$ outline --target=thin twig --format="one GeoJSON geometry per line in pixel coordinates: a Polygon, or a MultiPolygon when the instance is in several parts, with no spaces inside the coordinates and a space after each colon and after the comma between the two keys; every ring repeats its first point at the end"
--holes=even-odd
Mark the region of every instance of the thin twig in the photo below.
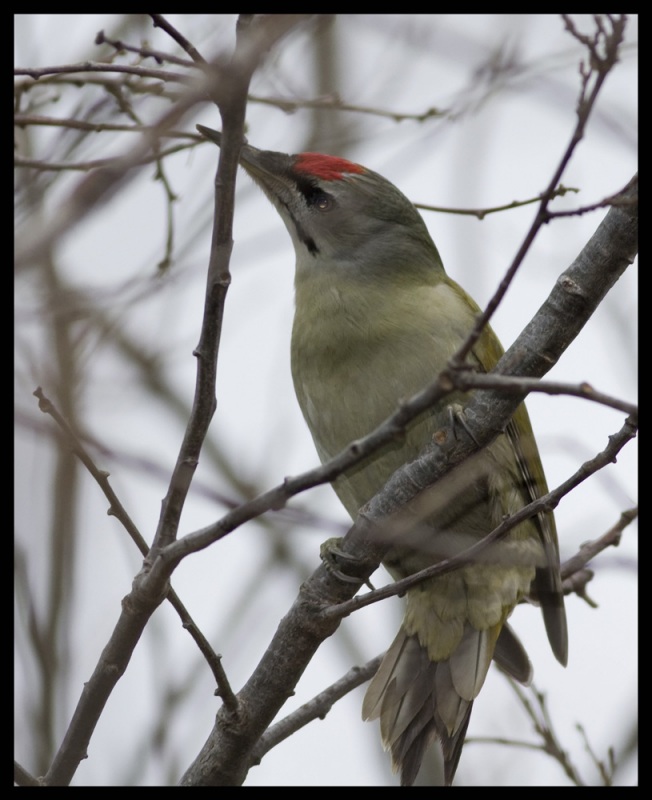
{"type": "Polygon", "coordinates": [[[623,530],[638,517],[638,507],[623,511],[619,520],[609,530],[596,540],[589,541],[582,544],[577,554],[565,561],[561,567],[561,573],[562,579],[566,580],[580,571],[601,552],[608,547],[615,547],[619,546],[623,530]]]}
{"type": "MultiPolygon", "coordinates": [[[[39,402],[39,409],[44,413],[50,415],[62,432],[71,450],[79,459],[96,482],[109,502],[108,514],[115,517],[122,525],[142,555],[146,557],[149,552],[149,546],[109,483],[109,472],[99,469],[76,433],[51,400],[47,398],[39,386],[33,393],[39,402]]],[[[174,590],[170,586],[166,597],[179,616],[183,627],[188,631],[206,660],[214,676],[219,694],[227,705],[237,706],[236,700],[218,655],[213,649],[174,590]]]]}
{"type": "Polygon", "coordinates": [[[496,389],[514,392],[521,394],[536,392],[557,396],[562,395],[576,397],[603,405],[623,412],[634,419],[638,419],[638,406],[610,395],[595,390],[589,383],[584,381],[574,385],[566,383],[503,375],[478,373],[464,368],[453,370],[449,373],[451,381],[457,389],[465,391],[472,389],[496,389]]]}
{"type": "MultiPolygon", "coordinates": [[[[96,36],[95,41],[95,45],[108,44],[119,52],[131,52],[137,54],[144,59],[147,58],[154,58],[160,64],[167,62],[186,67],[195,67],[195,60],[189,61],[161,51],[156,51],[146,47],[130,45],[120,40],[112,39],[106,36],[103,30],[100,30],[96,36]]],[[[160,15],[150,15],[153,17],[160,17],[160,15]]]]}
{"type": "MultiPolygon", "coordinates": [[[[167,595],[169,578],[172,571],[157,558],[158,569],[152,571],[146,563],[134,580],[131,592],[123,601],[121,614],[105,648],[90,678],[85,684],[64,739],[43,781],[48,785],[68,785],[81,760],[86,757],[88,745],[108,698],[127,667],[131,656],[153,612],[167,595]]],[[[257,61],[268,48],[295,23],[284,17],[277,17],[275,23],[248,42],[241,60],[237,56],[232,64],[234,84],[244,88],[245,98],[248,85],[247,73],[250,77],[257,65],[257,61]]],[[[173,482],[162,510],[161,519],[153,547],[158,547],[161,542],[174,537],[184,499],[196,464],[177,462],[173,482]]],[[[223,123],[224,131],[234,126],[235,138],[222,152],[231,149],[230,158],[237,160],[237,149],[241,144],[245,102],[234,95],[232,84],[229,91],[231,118],[223,123]]],[[[209,383],[214,370],[209,364],[217,350],[215,342],[200,341],[200,347],[206,344],[207,350],[200,355],[208,369],[198,368],[198,375],[205,377],[198,389],[202,395],[201,405],[214,403],[215,385],[209,383]]],[[[215,87],[204,83],[201,88],[201,94],[192,92],[165,115],[166,127],[170,127],[208,90],[211,95],[217,94],[215,87]]],[[[198,434],[198,439],[184,442],[182,453],[199,452],[203,440],[202,433],[207,427],[207,419],[197,420],[197,405],[187,430],[198,434]]],[[[214,293],[215,285],[210,264],[207,291],[214,293]]],[[[106,185],[94,188],[92,200],[96,202],[98,194],[106,193],[106,185]]],[[[125,174],[121,171],[118,176],[103,176],[111,186],[125,174]]],[[[132,152],[130,158],[141,157],[146,143],[132,152]]],[[[52,237],[62,231],[56,229],[43,238],[48,245],[52,237]]],[[[130,159],[125,162],[125,170],[130,166],[130,159]]]]}
{"type": "MultiPolygon", "coordinates": [[[[359,609],[393,596],[401,596],[410,588],[428,579],[445,574],[478,561],[478,555],[496,542],[504,538],[508,532],[521,523],[543,511],[547,511],[556,507],[562,498],[599,470],[612,463],[622,449],[635,435],[635,429],[628,419],[619,432],[609,437],[608,445],[603,451],[585,463],[570,477],[555,489],[533,501],[505,520],[484,538],[455,556],[441,561],[436,564],[386,586],[326,609],[323,613],[328,616],[344,617],[359,609]]],[[[383,528],[392,533],[386,536],[388,544],[400,535],[402,528],[400,519],[392,518],[385,521],[383,528]]],[[[600,552],[605,546],[617,544],[612,534],[608,542],[601,541],[603,546],[594,552],[600,552]]],[[[577,570],[581,569],[586,562],[577,561],[577,570]]],[[[570,575],[569,571],[564,577],[570,575]]]]}
{"type": "MultiPolygon", "coordinates": [[[[418,203],[414,204],[416,208],[423,210],[460,215],[473,216],[481,220],[494,213],[501,212],[540,202],[544,199],[544,195],[541,194],[536,197],[519,201],[515,200],[503,205],[480,209],[460,208],[435,206],[430,204],[418,203]]],[[[560,185],[555,189],[552,197],[560,197],[565,195],[570,192],[578,193],[580,189],[567,187],[560,185]]]]}
{"type": "Polygon", "coordinates": [[[583,82],[577,109],[577,121],[570,140],[546,189],[542,192],[540,204],[534,219],[501,283],[484,310],[479,316],[471,334],[452,359],[452,363],[464,363],[467,357],[505,295],[517,271],[541,228],[549,219],[548,206],[567,166],[577,146],[583,138],[585,128],[607,75],[616,64],[618,48],[622,40],[626,17],[621,16],[614,22],[613,18],[608,18],[612,28],[611,34],[602,29],[595,35],[605,40],[605,55],[603,59],[596,55],[591,61],[591,70],[586,74],[583,82]],[[587,86],[591,78],[595,78],[594,85],[588,96],[586,96],[587,86]]]}
{"type": "Polygon", "coordinates": [[[196,49],[163,15],[157,14],[150,14],[155,27],[159,27],[167,33],[172,39],[178,43],[185,52],[190,56],[194,63],[205,65],[207,62],[196,49]]]}
{"type": "Polygon", "coordinates": [[[383,656],[379,655],[368,662],[362,667],[354,667],[341,678],[277,723],[269,727],[252,751],[250,762],[251,766],[258,765],[266,753],[300,729],[315,719],[324,719],[335,703],[356,688],[371,679],[377,671],[383,656]]]}
{"type": "Polygon", "coordinates": [[[130,74],[141,77],[152,78],[168,83],[173,82],[190,85],[196,81],[195,77],[182,73],[130,65],[125,65],[110,63],[89,61],[76,64],[58,65],[35,68],[14,68],[15,76],[25,75],[35,80],[51,75],[71,74],[101,72],[130,74]]]}
{"type": "Polygon", "coordinates": [[[323,97],[300,100],[289,100],[285,98],[274,98],[255,95],[249,95],[249,102],[272,106],[290,114],[304,108],[359,113],[388,118],[398,122],[406,120],[414,120],[420,122],[433,118],[444,117],[451,112],[447,109],[429,108],[422,112],[408,112],[404,113],[389,111],[379,108],[347,103],[343,102],[338,94],[334,93],[323,97]]]}
{"type": "Polygon", "coordinates": [[[533,723],[535,732],[539,735],[542,741],[541,748],[544,752],[550,755],[559,763],[570,780],[577,786],[585,785],[579,774],[571,762],[568,753],[562,747],[554,730],[545,702],[545,695],[532,685],[526,690],[521,687],[512,679],[508,677],[508,682],[518,697],[523,707],[533,723]],[[530,694],[536,704],[536,708],[527,696],[526,691],[530,694]]]}

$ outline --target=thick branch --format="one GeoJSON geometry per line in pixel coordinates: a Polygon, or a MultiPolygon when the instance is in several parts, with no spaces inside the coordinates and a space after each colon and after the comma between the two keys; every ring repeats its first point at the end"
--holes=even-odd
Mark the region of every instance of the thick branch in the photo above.
{"type": "MultiPolygon", "coordinates": [[[[572,265],[561,275],[551,293],[532,320],[498,363],[495,372],[505,376],[542,377],[551,369],[580,331],[608,292],[636,256],[638,243],[638,205],[626,205],[612,208],[572,265]]],[[[476,392],[465,410],[465,419],[473,439],[456,430],[455,437],[450,429],[446,441],[434,444],[418,459],[395,473],[382,491],[372,499],[347,536],[342,546],[355,544],[356,555],[358,546],[374,554],[370,561],[370,571],[361,570],[360,576],[365,579],[376,567],[386,549],[373,534],[376,524],[384,521],[475,451],[474,439],[480,446],[486,446],[501,432],[526,394],[493,390],[476,392]]],[[[635,175],[623,192],[623,197],[636,198],[638,190],[638,179],[635,175]]]]}

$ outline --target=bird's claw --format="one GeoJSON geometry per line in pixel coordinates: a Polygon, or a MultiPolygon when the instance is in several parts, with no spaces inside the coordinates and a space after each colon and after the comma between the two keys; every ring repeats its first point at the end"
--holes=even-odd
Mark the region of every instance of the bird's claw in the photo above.
{"type": "Polygon", "coordinates": [[[320,548],[320,557],[324,565],[331,574],[344,582],[351,583],[357,583],[364,582],[372,591],[374,588],[369,579],[363,581],[359,578],[345,573],[340,570],[338,566],[338,562],[347,562],[350,564],[359,563],[360,560],[356,557],[343,551],[338,545],[342,540],[338,536],[325,541],[320,548]]]}
{"type": "Polygon", "coordinates": [[[475,444],[479,447],[479,443],[471,430],[467,424],[463,406],[459,404],[453,404],[448,407],[448,413],[455,437],[456,439],[455,430],[456,425],[460,425],[475,444]]]}

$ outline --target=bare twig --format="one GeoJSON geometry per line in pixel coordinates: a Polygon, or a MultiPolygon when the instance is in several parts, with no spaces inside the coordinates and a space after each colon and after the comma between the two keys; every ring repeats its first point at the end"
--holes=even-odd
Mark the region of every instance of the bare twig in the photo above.
{"type": "MultiPolygon", "coordinates": [[[[61,127],[91,132],[118,132],[137,133],[152,132],[152,127],[147,125],[121,124],[102,122],[90,122],[69,117],[59,118],[30,114],[15,114],[14,119],[14,125],[21,127],[35,125],[61,127]]],[[[180,130],[167,130],[163,138],[171,138],[188,140],[195,143],[206,141],[196,133],[180,130]]]]}
{"type": "MultiPolygon", "coordinates": [[[[416,203],[414,204],[416,208],[423,210],[466,216],[473,216],[480,220],[491,214],[513,209],[540,202],[544,199],[544,195],[541,194],[536,197],[519,201],[515,200],[509,203],[488,208],[479,209],[459,208],[436,206],[430,204],[416,203]]],[[[554,191],[550,198],[564,196],[570,192],[578,193],[580,189],[559,185],[554,191]]]]}
{"type": "MultiPolygon", "coordinates": [[[[63,433],[71,450],[80,460],[94,479],[109,502],[108,514],[115,517],[122,525],[143,556],[149,553],[149,546],[114,491],[109,482],[109,473],[98,468],[76,433],[54,405],[44,394],[39,386],[33,393],[39,401],[39,408],[42,412],[50,415],[63,433]]],[[[190,614],[174,590],[170,587],[166,597],[178,614],[183,626],[191,635],[207,662],[215,678],[219,694],[227,705],[231,704],[235,706],[235,697],[220,661],[220,656],[216,654],[192,618],[190,614]]]]}
{"type": "Polygon", "coordinates": [[[36,80],[52,75],[88,73],[98,72],[121,73],[156,79],[167,83],[174,82],[186,85],[191,85],[195,82],[196,78],[187,74],[131,65],[124,65],[111,63],[87,61],[78,64],[58,65],[35,68],[16,68],[13,73],[18,76],[24,75],[36,80]]]}
{"type": "Polygon", "coordinates": [[[547,381],[521,377],[479,373],[466,369],[458,369],[448,373],[455,388],[465,391],[481,388],[515,392],[521,394],[533,392],[538,392],[551,395],[563,395],[576,397],[603,405],[623,412],[635,419],[639,416],[637,405],[603,393],[596,390],[587,382],[582,382],[576,385],[559,382],[547,381]]]}
{"type": "Polygon", "coordinates": [[[207,62],[199,53],[193,45],[162,15],[158,14],[150,14],[156,28],[159,27],[165,31],[173,40],[177,42],[184,51],[188,53],[195,64],[200,64],[205,65],[207,62]]]}
{"type": "MultiPolygon", "coordinates": [[[[322,641],[336,630],[340,618],[323,611],[351,599],[359,585],[342,581],[322,566],[303,584],[295,603],[283,619],[259,665],[238,695],[241,706],[249,712],[246,720],[219,709],[215,726],[199,755],[183,777],[182,785],[240,785],[249,767],[249,754],[294,687],[322,641]]],[[[633,258],[637,245],[637,221],[635,207],[612,208],[580,256],[559,280],[549,299],[496,367],[499,372],[542,376],[550,369],[633,258]],[[550,325],[548,315],[553,314],[556,323],[550,325]]],[[[369,504],[341,543],[341,549],[358,560],[360,585],[376,569],[388,546],[377,533],[385,520],[460,462],[480,445],[485,446],[500,432],[520,402],[519,395],[496,390],[478,392],[465,409],[466,422],[472,422],[473,440],[465,444],[460,437],[452,448],[434,448],[415,462],[398,470],[369,504]]],[[[309,483],[320,477],[315,469],[257,498],[244,512],[236,510],[211,527],[184,537],[161,553],[161,561],[182,559],[187,552],[207,546],[253,515],[284,501],[301,482],[309,483]]],[[[405,405],[388,422],[324,466],[321,477],[330,479],[335,465],[342,466],[348,456],[350,466],[374,438],[380,438],[395,426],[405,405]]],[[[413,412],[417,403],[423,409],[446,389],[437,381],[406,404],[413,412]]],[[[627,191],[636,192],[635,180],[627,191]]],[[[152,572],[165,567],[154,563],[152,572]]],[[[456,439],[449,430],[447,442],[456,439]]]]}
{"type": "MultiPolygon", "coordinates": [[[[498,374],[512,374],[523,367],[524,353],[530,363],[526,368],[533,375],[543,375],[553,366],[607,292],[634,257],[637,246],[637,220],[635,207],[612,208],[594,236],[570,268],[561,277],[552,293],[523,333],[501,360],[489,379],[498,374]],[[603,241],[619,241],[624,249],[610,264],[605,263],[603,241]],[[559,323],[565,307],[566,313],[564,324],[559,323]]],[[[446,371],[440,375],[425,389],[401,405],[395,413],[368,435],[350,445],[333,459],[299,476],[286,478],[284,482],[231,512],[215,523],[188,535],[165,550],[163,558],[174,562],[213,543],[264,511],[283,507],[289,498],[309,488],[331,481],[399,435],[410,421],[442,399],[454,388],[453,380],[446,371]]],[[[507,395],[502,384],[498,390],[479,392],[464,413],[468,422],[475,413],[479,421],[496,414],[494,434],[477,432],[476,440],[485,444],[503,428],[505,420],[499,421],[507,408],[513,412],[526,392],[511,386],[507,395]]],[[[401,484],[402,469],[392,479],[397,497],[412,498],[441,476],[423,471],[423,463],[414,462],[414,475],[401,484]]],[[[457,463],[451,452],[441,450],[441,475],[457,463]]],[[[378,520],[396,511],[398,507],[390,503],[378,506],[378,520]]],[[[359,528],[373,527],[370,516],[366,522],[360,517],[359,528]]],[[[636,195],[638,185],[634,179],[626,190],[636,195]]],[[[469,441],[465,453],[468,457],[475,449],[475,444],[469,441]]],[[[392,493],[382,495],[388,500],[392,493]]]]}
{"type": "Polygon", "coordinates": [[[626,18],[622,16],[615,20],[611,17],[606,17],[611,27],[610,33],[599,24],[595,39],[604,43],[605,57],[599,57],[596,50],[591,61],[591,70],[584,75],[577,111],[577,122],[571,138],[547,187],[542,193],[540,204],[534,219],[501,283],[484,310],[479,316],[471,335],[458,351],[451,361],[455,364],[464,362],[500,303],[517,271],[541,228],[549,219],[548,206],[567,166],[577,146],[583,138],[585,128],[606,77],[617,62],[618,49],[622,39],[626,18]],[[593,78],[593,85],[587,96],[587,88],[593,78]]]}
{"type": "Polygon", "coordinates": [[[542,751],[552,756],[562,767],[568,778],[577,786],[585,785],[572,763],[568,754],[562,747],[554,730],[545,702],[545,695],[537,690],[533,684],[528,690],[524,690],[512,679],[508,677],[509,683],[517,695],[533,724],[535,732],[540,736],[542,741],[540,747],[542,751]],[[537,707],[530,700],[527,695],[531,695],[537,707]]]}
{"type": "Polygon", "coordinates": [[[562,578],[566,580],[580,571],[601,552],[608,547],[617,547],[620,543],[623,530],[638,517],[638,508],[632,508],[622,513],[618,522],[614,525],[604,534],[596,540],[585,542],[580,548],[579,552],[562,564],[561,571],[562,578]]]}
{"type": "MultiPolygon", "coordinates": [[[[47,785],[67,785],[85,756],[88,743],[110,694],[127,667],[132,653],[152,613],[167,595],[169,578],[172,570],[167,567],[152,571],[147,560],[142,571],[135,578],[132,590],[123,602],[121,615],[92,675],[84,687],[65,737],[44,780],[47,785]]],[[[208,423],[204,410],[214,408],[214,361],[216,357],[219,325],[211,323],[204,327],[199,347],[204,349],[198,354],[204,363],[198,369],[198,393],[202,398],[195,404],[171,487],[162,510],[161,519],[153,547],[155,553],[161,542],[173,538],[189,482],[194,473],[193,452],[198,456],[208,423]],[[214,337],[210,342],[209,331],[214,337]]],[[[231,94],[227,114],[223,108],[225,132],[234,128],[233,140],[223,150],[233,162],[234,174],[244,121],[244,106],[248,81],[256,66],[257,58],[291,27],[286,19],[271,26],[271,32],[264,31],[246,42],[241,57],[238,46],[233,62],[233,81],[229,89],[232,93],[235,84],[244,90],[244,98],[231,94]]],[[[185,112],[190,105],[198,100],[198,95],[191,93],[191,98],[177,105],[166,117],[167,128],[185,112]]],[[[211,262],[208,281],[207,306],[216,298],[215,263],[211,262]]]]}
{"type": "Polygon", "coordinates": [[[612,786],[614,774],[617,766],[615,758],[615,753],[613,747],[608,747],[607,757],[608,761],[599,758],[595,752],[589,741],[588,736],[583,726],[578,722],[576,726],[584,741],[585,747],[591,758],[601,778],[602,784],[606,786],[612,786]]]}
{"type": "MultiPolygon", "coordinates": [[[[100,170],[122,169],[124,165],[122,158],[100,159],[91,161],[74,163],[69,161],[61,162],[47,162],[37,159],[28,159],[16,155],[14,162],[14,167],[28,168],[43,172],[63,172],[72,171],[89,172],[100,170]]],[[[130,163],[130,168],[144,166],[148,164],[157,162],[170,155],[195,147],[196,143],[190,144],[180,144],[152,154],[142,156],[130,163]]]]}
{"type": "MultiPolygon", "coordinates": [[[[103,30],[99,30],[95,40],[95,44],[100,45],[105,43],[115,48],[118,53],[123,52],[132,52],[137,54],[142,58],[154,58],[160,64],[167,62],[186,67],[194,67],[196,63],[194,59],[190,61],[161,51],[155,51],[149,48],[141,46],[132,46],[120,40],[112,39],[106,36],[103,30]]],[[[156,25],[156,18],[162,15],[151,15],[156,25]]]]}
{"type": "Polygon", "coordinates": [[[368,681],[376,672],[382,659],[381,655],[369,661],[362,667],[354,667],[341,678],[309,701],[277,723],[269,727],[251,753],[250,766],[258,765],[266,753],[297,731],[315,719],[324,719],[327,714],[335,703],[354,689],[368,681]]]}
{"type": "Polygon", "coordinates": [[[359,113],[388,118],[398,122],[406,120],[413,120],[422,122],[428,119],[446,116],[451,112],[446,109],[429,108],[422,112],[404,113],[388,111],[384,109],[353,104],[343,102],[337,94],[333,93],[326,96],[312,99],[296,100],[290,100],[283,98],[274,98],[255,95],[249,95],[249,102],[273,106],[290,114],[304,108],[359,113]]]}
{"type": "MultiPolygon", "coordinates": [[[[505,520],[488,535],[456,556],[440,561],[436,564],[386,586],[327,609],[324,613],[330,616],[343,617],[355,611],[391,596],[401,596],[410,588],[428,579],[448,573],[461,567],[478,561],[478,556],[491,545],[503,538],[511,530],[519,524],[543,511],[554,509],[563,497],[596,472],[612,463],[622,449],[636,434],[635,428],[628,419],[622,429],[616,434],[609,437],[609,442],[606,448],[592,459],[583,464],[574,474],[555,489],[533,501],[505,520]]],[[[388,543],[401,536],[402,526],[400,515],[386,519],[377,535],[383,538],[383,531],[387,531],[385,538],[388,543]]],[[[612,533],[607,541],[601,540],[601,546],[590,551],[596,553],[608,546],[617,544],[612,533]]],[[[580,570],[589,559],[583,562],[578,561],[574,572],[580,570]]],[[[568,571],[563,577],[569,577],[572,573],[567,566],[568,571]]],[[[411,522],[406,520],[407,526],[411,522]]]]}

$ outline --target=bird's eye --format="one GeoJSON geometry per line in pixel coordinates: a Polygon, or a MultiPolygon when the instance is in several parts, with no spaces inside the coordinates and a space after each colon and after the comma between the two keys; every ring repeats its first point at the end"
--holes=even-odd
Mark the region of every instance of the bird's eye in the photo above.
{"type": "Polygon", "coordinates": [[[333,196],[320,188],[317,184],[315,180],[309,179],[302,175],[296,176],[294,176],[296,183],[297,189],[304,198],[306,203],[309,208],[316,208],[319,212],[324,212],[328,211],[334,207],[335,203],[333,196]]]}
{"type": "Polygon", "coordinates": [[[320,211],[324,212],[329,210],[333,207],[334,203],[333,199],[330,195],[323,192],[317,192],[312,199],[311,197],[312,202],[310,204],[315,207],[320,211]]]}

